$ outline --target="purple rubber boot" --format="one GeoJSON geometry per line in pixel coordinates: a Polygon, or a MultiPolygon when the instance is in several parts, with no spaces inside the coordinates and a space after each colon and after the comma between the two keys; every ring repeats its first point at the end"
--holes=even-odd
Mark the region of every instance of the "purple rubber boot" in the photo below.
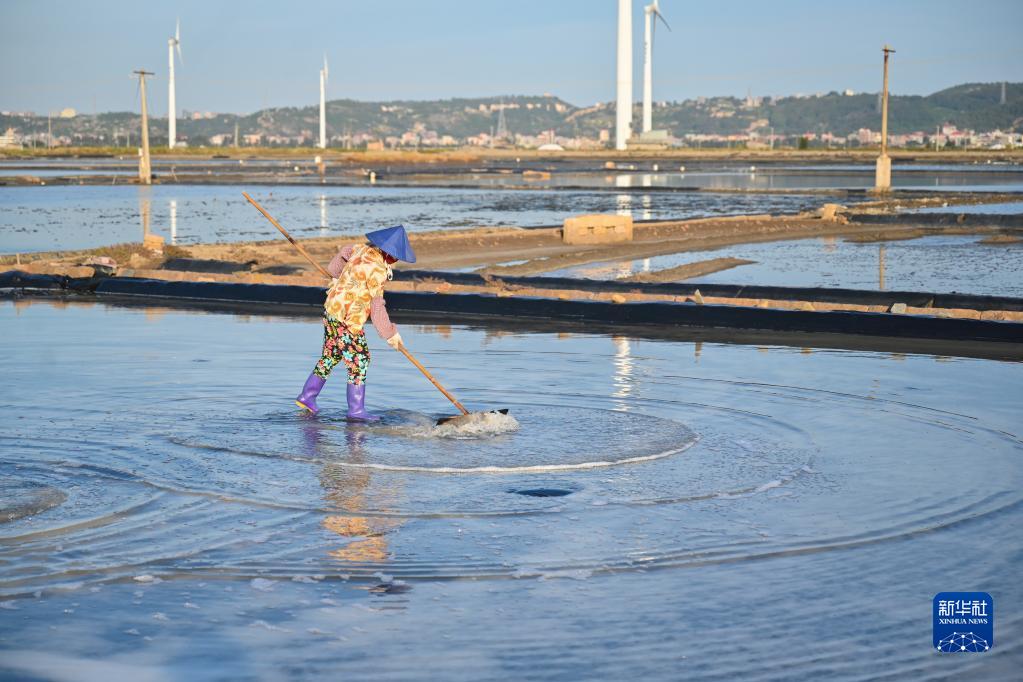
{"type": "Polygon", "coordinates": [[[316,404],[316,398],[322,389],[326,380],[313,373],[312,373],[306,381],[302,391],[295,401],[298,406],[308,410],[315,415],[318,411],[318,407],[316,404]]]}
{"type": "Polygon", "coordinates": [[[376,415],[368,413],[365,409],[365,391],[366,387],[365,383],[358,385],[349,383],[347,386],[347,397],[348,407],[347,418],[352,419],[366,421],[375,421],[381,418],[376,415]]]}

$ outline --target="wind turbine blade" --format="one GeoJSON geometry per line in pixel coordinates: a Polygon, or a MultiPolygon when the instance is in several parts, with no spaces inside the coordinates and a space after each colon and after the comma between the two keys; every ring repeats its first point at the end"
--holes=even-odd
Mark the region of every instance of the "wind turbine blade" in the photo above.
{"type": "Polygon", "coordinates": [[[655,10],[655,14],[656,16],[654,20],[654,24],[656,27],[656,20],[659,18],[669,31],[671,31],[670,25],[668,24],[659,10],[655,10]]]}
{"type": "Polygon", "coordinates": [[[176,27],[174,39],[173,39],[179,61],[183,64],[183,59],[181,50],[180,37],[180,19],[178,19],[176,23],[176,27]]]}

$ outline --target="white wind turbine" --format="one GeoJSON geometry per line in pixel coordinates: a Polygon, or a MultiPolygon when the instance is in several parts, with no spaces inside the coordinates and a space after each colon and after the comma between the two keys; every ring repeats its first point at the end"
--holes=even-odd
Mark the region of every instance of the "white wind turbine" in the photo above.
{"type": "Polygon", "coordinates": [[[617,66],[616,132],[615,139],[616,150],[625,150],[631,133],[633,98],[632,73],[632,0],[619,0],[618,5],[617,66]]]}
{"type": "Polygon", "coordinates": [[[669,31],[671,30],[659,9],[658,0],[653,0],[652,4],[645,6],[644,61],[643,101],[643,109],[642,132],[647,133],[652,130],[652,53],[657,19],[661,20],[669,31]]]}
{"type": "Polygon", "coordinates": [[[328,79],[328,65],[326,56],[324,55],[323,67],[320,71],[320,108],[319,131],[319,147],[324,150],[327,146],[326,133],[326,118],[325,95],[325,90],[328,79]]]}
{"type": "Polygon", "coordinates": [[[180,40],[180,21],[178,20],[174,37],[168,40],[169,75],[168,108],[168,147],[173,149],[176,145],[176,102],[175,69],[175,59],[174,54],[176,49],[178,58],[183,64],[183,59],[181,55],[180,40]]]}

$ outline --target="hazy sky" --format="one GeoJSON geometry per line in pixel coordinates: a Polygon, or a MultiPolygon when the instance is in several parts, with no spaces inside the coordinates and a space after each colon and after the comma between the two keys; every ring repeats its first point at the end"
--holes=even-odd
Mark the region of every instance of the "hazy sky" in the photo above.
{"type": "MultiPolygon", "coordinates": [[[[0,109],[43,112],[70,106],[82,112],[137,109],[136,90],[129,73],[140,66],[155,72],[149,105],[158,116],[166,113],[167,40],[180,16],[184,64],[177,67],[179,109],[248,112],[267,106],[301,106],[318,102],[318,70],[325,52],[331,65],[328,97],[379,100],[552,93],[580,106],[614,99],[617,0],[349,0],[293,2],[207,0],[145,1],[0,0],[0,109]]],[[[661,0],[661,8],[673,31],[658,29],[654,63],[654,99],[681,99],[702,95],[788,94],[847,89],[878,91],[881,78],[881,47],[886,41],[898,50],[892,62],[892,91],[901,94],[924,94],[966,81],[1023,81],[1023,0],[780,0],[772,2],[661,0]]],[[[643,0],[634,0],[635,94],[641,96],[643,0]]]]}

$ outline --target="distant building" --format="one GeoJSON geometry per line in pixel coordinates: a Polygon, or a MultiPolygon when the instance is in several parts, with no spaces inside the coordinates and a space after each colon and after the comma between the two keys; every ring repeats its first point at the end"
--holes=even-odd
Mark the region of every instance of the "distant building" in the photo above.
{"type": "Polygon", "coordinates": [[[68,119],[75,118],[77,114],[76,110],[72,108],[66,108],[61,110],[59,114],[59,118],[68,119]]]}
{"type": "Polygon", "coordinates": [[[4,134],[0,136],[0,148],[13,148],[20,149],[22,146],[13,128],[8,128],[4,134]]]}
{"type": "Polygon", "coordinates": [[[860,144],[865,145],[871,145],[876,143],[880,143],[880,133],[876,133],[867,128],[861,128],[856,132],[856,137],[860,144]]]}

